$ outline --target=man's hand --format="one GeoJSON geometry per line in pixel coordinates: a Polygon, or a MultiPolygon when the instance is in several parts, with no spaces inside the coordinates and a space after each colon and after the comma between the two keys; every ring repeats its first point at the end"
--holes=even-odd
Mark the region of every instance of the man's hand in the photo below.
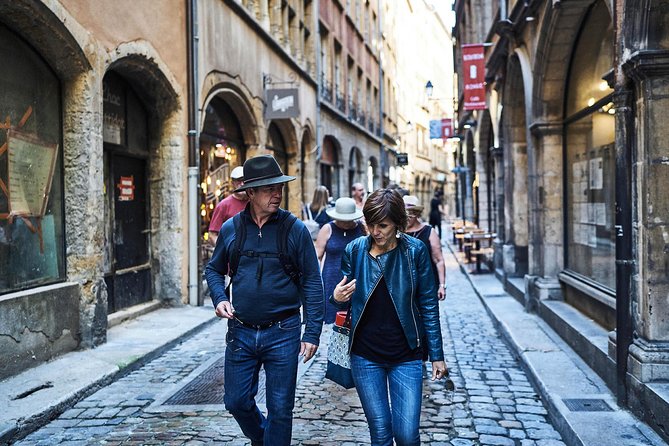
{"type": "Polygon", "coordinates": [[[311,359],[315,354],[318,348],[318,346],[307,342],[301,342],[301,344],[300,355],[304,357],[303,363],[304,362],[305,363],[311,359]]]}
{"type": "Polygon", "coordinates": [[[230,301],[224,300],[218,304],[215,310],[215,314],[219,317],[223,318],[232,319],[234,316],[234,308],[230,301]]]}

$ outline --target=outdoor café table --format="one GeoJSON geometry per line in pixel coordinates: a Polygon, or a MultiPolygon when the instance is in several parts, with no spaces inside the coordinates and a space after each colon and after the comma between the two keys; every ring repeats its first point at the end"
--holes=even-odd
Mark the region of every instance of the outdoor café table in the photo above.
{"type": "Polygon", "coordinates": [[[472,262],[471,256],[476,255],[476,273],[481,273],[481,258],[488,253],[492,246],[492,243],[496,234],[486,232],[470,233],[464,234],[463,241],[474,242],[474,249],[469,249],[467,255],[468,263],[472,262]],[[487,249],[481,249],[481,241],[487,241],[487,249]]]}

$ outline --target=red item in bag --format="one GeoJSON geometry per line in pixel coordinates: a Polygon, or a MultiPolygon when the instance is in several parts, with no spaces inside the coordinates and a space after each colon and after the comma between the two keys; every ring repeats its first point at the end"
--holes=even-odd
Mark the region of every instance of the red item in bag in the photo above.
{"type": "Polygon", "coordinates": [[[339,326],[340,327],[350,327],[350,319],[347,324],[346,318],[348,311],[338,311],[336,314],[335,325],[339,326]]]}

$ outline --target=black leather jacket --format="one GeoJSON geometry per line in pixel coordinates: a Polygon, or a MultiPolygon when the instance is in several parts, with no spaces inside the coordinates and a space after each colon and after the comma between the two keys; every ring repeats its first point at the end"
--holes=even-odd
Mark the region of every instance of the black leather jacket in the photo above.
{"type": "Polygon", "coordinates": [[[432,271],[430,256],[426,246],[419,240],[402,234],[396,248],[375,258],[369,252],[371,245],[371,236],[361,237],[348,244],[342,257],[342,273],[351,280],[356,278],[356,288],[349,302],[339,303],[330,297],[331,301],[340,308],[346,308],[351,304],[351,335],[349,339],[349,351],[356,333],[357,325],[375,288],[383,275],[410,348],[415,350],[421,343],[425,332],[428,346],[422,345],[427,350],[431,361],[439,361],[444,359],[441,332],[439,320],[439,305],[437,295],[437,288],[432,271]]]}

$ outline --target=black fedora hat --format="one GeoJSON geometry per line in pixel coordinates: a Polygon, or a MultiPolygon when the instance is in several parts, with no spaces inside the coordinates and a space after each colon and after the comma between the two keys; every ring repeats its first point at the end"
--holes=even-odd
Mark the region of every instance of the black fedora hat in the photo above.
{"type": "Polygon", "coordinates": [[[295,180],[296,177],[284,175],[276,160],[270,155],[261,155],[247,159],[243,165],[244,179],[244,184],[234,192],[243,191],[251,188],[284,183],[295,180]]]}

